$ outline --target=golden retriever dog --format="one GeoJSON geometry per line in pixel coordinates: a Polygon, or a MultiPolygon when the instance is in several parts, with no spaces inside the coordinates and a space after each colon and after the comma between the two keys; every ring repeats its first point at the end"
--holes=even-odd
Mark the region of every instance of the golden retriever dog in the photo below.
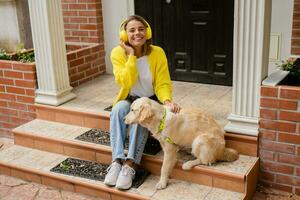
{"type": "Polygon", "coordinates": [[[208,116],[201,112],[194,109],[183,109],[178,113],[171,112],[168,107],[166,107],[146,97],[143,97],[136,100],[132,103],[130,112],[128,114],[124,119],[126,124],[138,123],[142,126],[147,128],[160,143],[164,152],[164,155],[160,179],[156,186],[157,189],[162,189],[166,188],[169,176],[177,160],[177,152],[180,148],[185,147],[192,148],[191,152],[196,158],[195,160],[191,160],[186,162],[182,165],[182,169],[188,170],[195,166],[200,164],[205,165],[210,165],[218,161],[233,161],[238,159],[238,153],[235,149],[225,148],[224,131],[219,126],[213,118],[208,116]]]}

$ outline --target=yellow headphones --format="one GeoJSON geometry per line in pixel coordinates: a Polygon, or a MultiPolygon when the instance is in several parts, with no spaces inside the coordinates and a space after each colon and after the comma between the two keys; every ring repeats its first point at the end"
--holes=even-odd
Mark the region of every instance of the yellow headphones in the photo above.
{"type": "MultiPolygon", "coordinates": [[[[121,24],[119,28],[119,36],[120,40],[125,41],[123,42],[128,42],[128,36],[125,29],[124,24],[127,20],[124,20],[121,24]]],[[[147,40],[152,38],[152,33],[149,23],[145,20],[143,18],[144,23],[145,21],[146,27],[146,38],[147,40]]]]}

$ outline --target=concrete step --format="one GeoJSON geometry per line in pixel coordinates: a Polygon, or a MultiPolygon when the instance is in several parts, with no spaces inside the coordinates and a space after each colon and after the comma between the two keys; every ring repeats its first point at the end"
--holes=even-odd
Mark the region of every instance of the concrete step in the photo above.
{"type": "Polygon", "coordinates": [[[25,147],[17,145],[13,145],[0,151],[0,173],[3,174],[15,177],[66,190],[100,197],[104,199],[122,199],[139,200],[144,199],[163,200],[189,200],[193,199],[206,200],[238,200],[245,199],[244,194],[207,186],[195,184],[188,182],[171,179],[167,189],[156,191],[155,186],[159,177],[154,175],[148,176],[143,184],[137,188],[133,188],[127,191],[121,191],[104,185],[103,182],[72,176],[54,173],[49,170],[57,165],[67,158],[67,156],[25,147]]]}
{"type": "MultiPolygon", "coordinates": [[[[81,141],[74,138],[90,130],[90,128],[43,120],[36,119],[13,130],[14,134],[15,144],[42,150],[61,154],[83,159],[105,163],[109,164],[111,161],[111,148],[108,146],[81,141]]],[[[189,155],[184,150],[179,153],[179,160],[172,172],[171,177],[180,180],[187,181],[216,188],[220,188],[241,193],[247,196],[245,197],[251,196],[255,190],[258,174],[258,158],[253,156],[241,155],[237,161],[231,162],[221,162],[211,166],[198,166],[189,171],[183,171],[181,168],[183,160],[187,159],[189,155]]],[[[162,162],[163,153],[161,152],[154,156],[150,155],[143,155],[142,166],[155,175],[159,176],[162,162]]]]}
{"type": "MultiPolygon", "coordinates": [[[[47,105],[35,104],[36,111],[37,115],[37,119],[59,122],[72,125],[83,126],[81,127],[97,128],[105,131],[109,131],[109,125],[110,123],[109,118],[110,112],[103,110],[111,105],[111,104],[106,101],[98,101],[93,103],[96,105],[88,107],[84,106],[86,104],[90,105],[93,100],[83,99],[78,98],[68,103],[58,107],[48,106],[47,105]]],[[[236,149],[240,153],[245,155],[254,156],[258,156],[258,145],[257,147],[258,142],[257,137],[252,136],[238,135],[240,134],[225,133],[226,146],[236,149]]]]}

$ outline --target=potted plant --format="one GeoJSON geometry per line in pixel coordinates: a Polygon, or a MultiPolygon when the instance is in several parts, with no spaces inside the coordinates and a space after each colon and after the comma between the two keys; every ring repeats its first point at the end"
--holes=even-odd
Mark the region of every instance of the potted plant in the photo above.
{"type": "Polygon", "coordinates": [[[285,61],[281,61],[283,62],[279,65],[278,65],[281,70],[288,71],[289,73],[281,82],[280,84],[283,85],[289,85],[296,86],[300,86],[300,59],[298,58],[290,58],[285,61]]]}

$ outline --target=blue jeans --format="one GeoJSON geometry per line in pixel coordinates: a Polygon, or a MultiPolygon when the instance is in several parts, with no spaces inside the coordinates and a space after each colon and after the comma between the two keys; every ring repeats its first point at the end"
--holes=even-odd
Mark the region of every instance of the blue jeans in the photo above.
{"type": "Polygon", "coordinates": [[[131,104],[127,100],[122,100],[117,103],[113,108],[110,114],[110,138],[112,150],[112,160],[115,161],[116,159],[127,160],[127,159],[132,160],[135,164],[140,164],[141,159],[147,139],[149,134],[147,129],[137,124],[126,125],[124,122],[124,117],[129,113],[131,104]],[[128,153],[125,158],[124,149],[125,139],[127,135],[127,130],[128,128],[129,142],[128,153]]]}

